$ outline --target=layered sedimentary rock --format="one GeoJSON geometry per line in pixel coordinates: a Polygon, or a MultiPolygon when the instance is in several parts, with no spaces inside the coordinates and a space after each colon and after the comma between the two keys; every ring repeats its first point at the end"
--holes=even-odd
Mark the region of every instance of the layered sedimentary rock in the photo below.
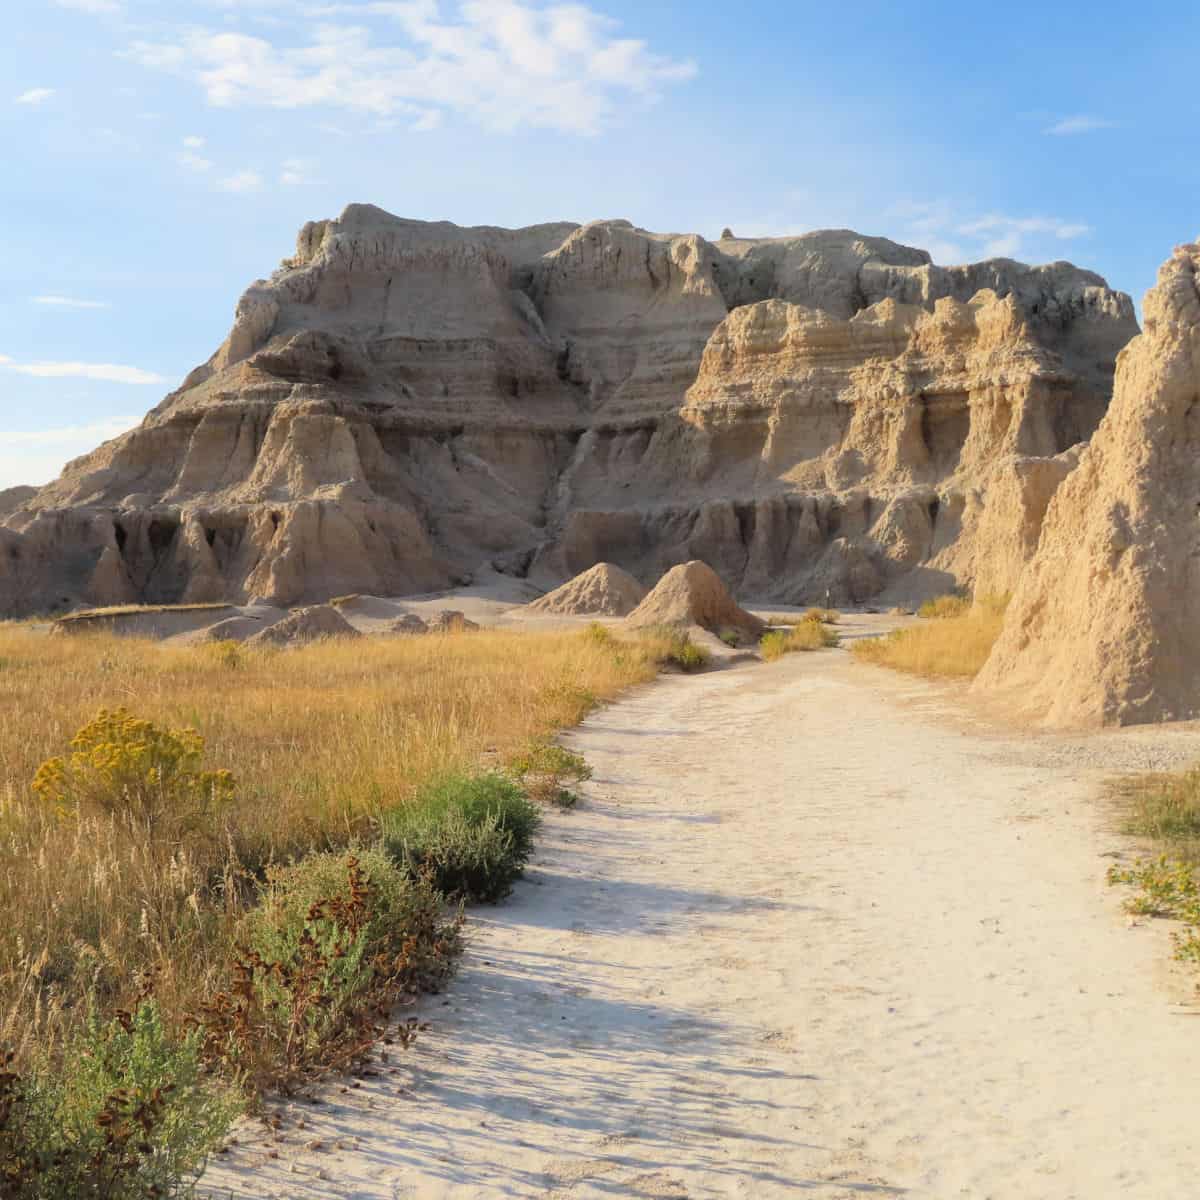
{"type": "Polygon", "coordinates": [[[1113,403],[1078,465],[1051,500],[1040,543],[1009,607],[1002,634],[975,685],[978,694],[1005,699],[1024,715],[1056,726],[1090,726],[1200,717],[1200,243],[1178,248],[1144,302],[1145,332],[1120,355],[1113,403]]]}
{"type": "Polygon", "coordinates": [[[1136,329],[1131,303],[1097,276],[1064,264],[1033,268],[1005,260],[958,268],[935,267],[924,252],[840,230],[766,242],[651,234],[619,221],[506,230],[408,222],[358,204],[337,219],[305,226],[294,257],[243,295],[229,339],[134,431],[70,465],[62,478],[0,516],[0,613],[22,613],[88,603],[260,600],[290,606],[349,592],[399,595],[449,586],[490,565],[550,587],[604,560],[651,584],[669,567],[696,557],[710,562],[743,595],[778,601],[862,601],[882,591],[1009,586],[1035,543],[1044,506],[1109,403],[1114,357],[1136,329]]]}

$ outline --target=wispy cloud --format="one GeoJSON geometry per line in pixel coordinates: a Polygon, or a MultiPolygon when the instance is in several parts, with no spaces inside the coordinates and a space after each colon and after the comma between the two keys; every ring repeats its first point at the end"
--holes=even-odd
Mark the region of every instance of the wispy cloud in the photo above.
{"type": "Polygon", "coordinates": [[[392,18],[398,37],[380,45],[362,25],[319,24],[306,45],[277,46],[267,39],[236,32],[192,30],[169,42],[134,42],[127,54],[146,67],[177,73],[197,81],[211,106],[224,107],[254,105],[286,109],[313,107],[339,108],[377,117],[406,116],[417,130],[432,129],[442,112],[458,112],[493,130],[509,132],[522,128],[543,128],[575,133],[593,134],[610,122],[622,103],[652,103],[664,88],[695,77],[696,64],[655,54],[643,40],[618,36],[617,23],[583,4],[558,4],[545,8],[514,0],[469,0],[460,6],[458,20],[444,20],[438,0],[407,0],[396,3],[371,3],[357,9],[333,3],[318,10],[327,18],[348,11],[392,18]]]}
{"type": "Polygon", "coordinates": [[[35,430],[0,431],[0,489],[21,485],[42,485],[57,477],[68,462],[95,449],[99,445],[132,429],[140,423],[140,418],[126,415],[114,415],[91,423],[35,430]]]}
{"type": "Polygon", "coordinates": [[[138,368],[114,364],[61,361],[51,361],[17,362],[8,356],[0,355],[0,369],[40,378],[83,378],[99,381],[138,385],[162,385],[169,382],[164,376],[138,368]]]}
{"type": "Polygon", "coordinates": [[[251,169],[245,169],[225,177],[218,182],[217,186],[220,190],[236,194],[251,194],[261,191],[264,185],[264,179],[260,173],[251,169]]]}
{"type": "Polygon", "coordinates": [[[87,310],[106,309],[112,306],[106,302],[80,299],[59,295],[49,295],[33,296],[33,303],[43,306],[66,309],[87,310]]]}
{"type": "Polygon", "coordinates": [[[1051,136],[1066,136],[1079,135],[1117,127],[1117,122],[1096,116],[1082,114],[1061,118],[1043,130],[1044,134],[1051,136]]]}
{"type": "Polygon", "coordinates": [[[947,199],[896,205],[888,215],[901,226],[898,236],[929,251],[935,262],[946,265],[992,258],[1022,258],[1031,253],[1044,251],[1051,243],[1077,240],[1093,232],[1087,223],[1050,216],[1015,216],[994,212],[965,218],[947,199]]]}
{"type": "Polygon", "coordinates": [[[53,97],[56,93],[56,89],[41,87],[26,90],[15,98],[15,104],[30,106],[39,106],[53,97]]]}
{"type": "Polygon", "coordinates": [[[204,148],[207,140],[203,137],[195,135],[190,135],[182,138],[182,143],[187,149],[198,150],[204,148]]]}

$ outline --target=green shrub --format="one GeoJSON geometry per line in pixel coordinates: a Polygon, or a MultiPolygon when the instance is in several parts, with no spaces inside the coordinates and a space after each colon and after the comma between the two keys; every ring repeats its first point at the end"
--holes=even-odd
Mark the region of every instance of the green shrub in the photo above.
{"type": "Polygon", "coordinates": [[[203,1071],[200,1054],[202,1034],[197,1030],[180,1040],[165,1032],[155,1003],[144,1000],[133,1013],[121,1013],[104,1024],[92,1016],[65,1047],[61,1063],[38,1062],[22,1077],[11,1070],[11,1057],[0,1058],[0,1195],[7,1200],[65,1200],[69,1197],[121,1200],[189,1196],[208,1154],[219,1145],[243,1105],[235,1091],[212,1081],[203,1071]]]}
{"type": "Polygon", "coordinates": [[[509,893],[514,882],[521,876],[532,852],[534,837],[541,822],[541,813],[511,778],[495,773],[451,775],[421,790],[412,802],[385,814],[381,821],[384,844],[394,860],[413,876],[427,871],[437,887],[448,896],[484,902],[497,902],[509,893]]]}
{"type": "Polygon", "coordinates": [[[380,1033],[379,1024],[401,996],[437,989],[450,971],[460,946],[459,922],[444,919],[442,896],[427,877],[402,872],[382,849],[311,855],[292,865],[270,868],[259,902],[242,920],[231,986],[202,1004],[197,1020],[205,1032],[208,1055],[260,1086],[286,1084],[321,1067],[344,1065],[365,1051],[380,1033]]]}

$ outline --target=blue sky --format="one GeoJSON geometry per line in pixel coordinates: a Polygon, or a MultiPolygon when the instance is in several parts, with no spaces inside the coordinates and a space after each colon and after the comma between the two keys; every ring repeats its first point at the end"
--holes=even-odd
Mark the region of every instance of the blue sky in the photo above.
{"type": "Polygon", "coordinates": [[[1070,258],[1139,298],[1174,245],[1200,234],[1199,5],[1187,2],[926,3],[709,2],[482,0],[7,0],[0,56],[0,148],[6,168],[0,203],[6,238],[0,261],[0,486],[51,479],[66,460],[130,425],[221,342],[240,292],[291,252],[299,225],[361,200],[409,217],[510,225],[621,216],[652,229],[766,235],[845,226],[926,247],[943,264],[1001,254],[1036,262],[1070,258]]]}

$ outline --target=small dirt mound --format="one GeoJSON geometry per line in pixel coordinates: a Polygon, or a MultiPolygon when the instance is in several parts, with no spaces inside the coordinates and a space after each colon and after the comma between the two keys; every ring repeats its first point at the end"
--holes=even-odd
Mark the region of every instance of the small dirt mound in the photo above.
{"type": "Polygon", "coordinates": [[[269,628],[262,619],[248,616],[237,616],[219,622],[201,631],[196,637],[196,642],[205,643],[226,641],[243,642],[264,632],[269,628]]]}
{"type": "Polygon", "coordinates": [[[481,627],[478,624],[468,619],[461,611],[453,610],[443,610],[428,626],[428,633],[460,633],[477,630],[481,627]]]}
{"type": "Polygon", "coordinates": [[[563,585],[527,606],[530,612],[565,615],[591,615],[626,616],[633,612],[647,595],[646,589],[633,577],[617,566],[602,562],[575,577],[563,585]]]}
{"type": "Polygon", "coordinates": [[[761,620],[740,608],[720,577],[706,564],[697,559],[671,569],[628,617],[627,624],[635,628],[659,625],[684,626],[697,625],[714,633],[732,629],[745,636],[756,638],[767,628],[761,620]]]}
{"type": "Polygon", "coordinates": [[[251,645],[294,645],[329,637],[354,638],[361,636],[336,609],[328,605],[320,605],[295,610],[276,624],[256,634],[247,641],[251,645]]]}
{"type": "Polygon", "coordinates": [[[409,636],[426,634],[429,630],[429,626],[419,616],[410,613],[402,616],[393,621],[386,629],[386,633],[392,635],[402,635],[409,636]]]}

